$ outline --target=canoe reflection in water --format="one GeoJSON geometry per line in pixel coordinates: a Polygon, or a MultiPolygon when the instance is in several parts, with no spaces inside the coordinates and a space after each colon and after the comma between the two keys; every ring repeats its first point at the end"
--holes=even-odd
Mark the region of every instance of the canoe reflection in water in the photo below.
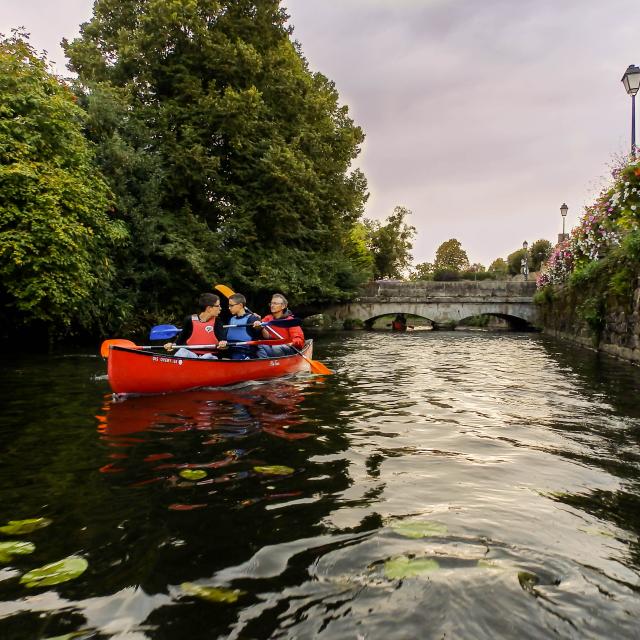
{"type": "MultiPolygon", "coordinates": [[[[214,488],[209,486],[253,478],[272,483],[296,472],[287,460],[269,459],[274,440],[295,442],[314,437],[313,433],[298,431],[300,408],[307,388],[322,383],[315,381],[301,381],[294,384],[281,380],[276,383],[257,384],[231,390],[202,390],[162,396],[132,397],[120,402],[107,396],[102,414],[97,416],[99,436],[108,449],[108,461],[99,471],[112,475],[114,481],[133,487],[162,482],[172,488],[214,488]]],[[[207,500],[200,499],[197,503],[172,503],[168,508],[182,510],[207,506],[207,500]]]]}

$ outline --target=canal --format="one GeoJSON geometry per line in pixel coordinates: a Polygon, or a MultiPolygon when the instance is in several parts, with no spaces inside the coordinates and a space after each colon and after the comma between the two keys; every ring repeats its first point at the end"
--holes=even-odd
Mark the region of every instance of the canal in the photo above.
{"type": "Polygon", "coordinates": [[[0,638],[113,638],[140,639],[261,638],[399,639],[412,638],[637,638],[640,606],[640,369],[533,333],[413,332],[404,334],[357,332],[318,338],[314,356],[337,372],[328,378],[303,375],[262,384],[114,401],[109,392],[103,360],[93,354],[65,351],[47,356],[6,356],[0,365],[0,638]],[[55,584],[28,582],[34,569],[72,557],[83,569],[55,584]]]}

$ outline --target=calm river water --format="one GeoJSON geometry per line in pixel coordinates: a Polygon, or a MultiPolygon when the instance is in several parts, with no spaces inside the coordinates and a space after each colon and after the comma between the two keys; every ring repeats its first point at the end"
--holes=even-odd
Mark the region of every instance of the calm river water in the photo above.
{"type": "Polygon", "coordinates": [[[51,520],[47,527],[20,534],[0,534],[0,543],[18,540],[36,545],[32,553],[0,556],[0,638],[121,638],[131,640],[305,638],[356,639],[639,638],[640,627],[640,369],[531,334],[491,334],[478,332],[348,333],[317,340],[315,356],[337,372],[326,378],[303,375],[268,383],[114,402],[109,393],[103,360],[88,353],[5,358],[0,366],[0,524],[37,517],[51,520]],[[89,567],[75,579],[52,586],[25,587],[19,580],[27,571],[73,556],[86,559],[89,567]]]}

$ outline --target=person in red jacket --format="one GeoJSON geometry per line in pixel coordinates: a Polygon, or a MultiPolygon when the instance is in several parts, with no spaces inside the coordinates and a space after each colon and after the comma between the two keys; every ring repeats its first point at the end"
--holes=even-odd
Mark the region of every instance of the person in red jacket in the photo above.
{"type": "MultiPolygon", "coordinates": [[[[294,354],[298,350],[304,347],[305,340],[303,332],[300,326],[284,327],[279,326],[271,328],[263,327],[262,334],[263,338],[267,340],[272,340],[274,344],[264,344],[259,346],[257,352],[257,358],[263,358],[276,357],[294,354]]],[[[282,319],[294,316],[289,309],[287,299],[281,294],[277,293],[272,296],[270,304],[270,311],[272,312],[263,318],[261,322],[268,322],[275,319],[282,319]]],[[[254,327],[261,326],[256,321],[254,327]]]]}

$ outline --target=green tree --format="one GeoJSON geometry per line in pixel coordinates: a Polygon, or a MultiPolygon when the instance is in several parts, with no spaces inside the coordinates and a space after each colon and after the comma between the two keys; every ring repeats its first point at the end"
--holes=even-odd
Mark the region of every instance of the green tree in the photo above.
{"type": "MultiPolygon", "coordinates": [[[[175,311],[196,291],[222,278],[246,293],[284,289],[292,300],[339,298],[345,294],[343,287],[360,279],[362,271],[348,259],[356,248],[351,234],[366,201],[366,182],[361,172],[350,168],[365,137],[340,103],[334,84],[321,74],[311,72],[298,44],[293,42],[278,0],[96,0],[92,19],[82,26],[80,37],[64,47],[77,74],[96,124],[94,132],[103,152],[106,174],[118,197],[118,213],[132,230],[135,259],[123,262],[121,272],[127,275],[135,264],[141,296],[154,294],[175,311]],[[118,105],[116,121],[106,108],[108,101],[118,105]],[[151,184],[141,192],[141,179],[151,184]]],[[[152,298],[144,303],[153,314],[152,298]]]]}
{"type": "Polygon", "coordinates": [[[53,335],[76,329],[95,329],[103,320],[105,294],[114,275],[111,252],[127,238],[124,227],[110,218],[110,196],[108,188],[96,167],[93,149],[83,135],[84,114],[69,87],[48,72],[46,60],[38,56],[28,42],[26,34],[14,32],[13,36],[0,40],[0,295],[2,324],[15,327],[36,324],[53,335]]]}
{"type": "Polygon", "coordinates": [[[450,239],[439,246],[436,252],[434,267],[436,271],[449,271],[457,273],[469,269],[469,262],[467,254],[462,248],[461,243],[456,239],[450,239]]]}
{"type": "Polygon", "coordinates": [[[521,272],[522,260],[527,252],[525,249],[521,248],[512,253],[507,256],[508,273],[511,275],[516,275],[521,272]]]}
{"type": "Polygon", "coordinates": [[[363,224],[367,227],[369,248],[372,253],[374,261],[374,272],[375,278],[393,278],[402,279],[404,271],[409,268],[412,257],[410,252],[413,246],[412,241],[416,232],[415,227],[407,224],[406,219],[412,212],[406,208],[401,206],[396,206],[393,212],[383,224],[378,221],[365,220],[363,224]]]}
{"type": "Polygon", "coordinates": [[[426,262],[418,263],[410,274],[409,279],[412,281],[427,281],[433,279],[434,271],[434,267],[432,263],[426,262]]]}
{"type": "Polygon", "coordinates": [[[497,258],[492,262],[488,268],[489,272],[497,274],[506,275],[508,272],[508,265],[506,261],[502,258],[497,258]]]}
{"type": "Polygon", "coordinates": [[[550,256],[553,248],[551,242],[545,239],[536,240],[529,251],[529,267],[530,271],[535,272],[539,271],[542,265],[550,256]]]}

